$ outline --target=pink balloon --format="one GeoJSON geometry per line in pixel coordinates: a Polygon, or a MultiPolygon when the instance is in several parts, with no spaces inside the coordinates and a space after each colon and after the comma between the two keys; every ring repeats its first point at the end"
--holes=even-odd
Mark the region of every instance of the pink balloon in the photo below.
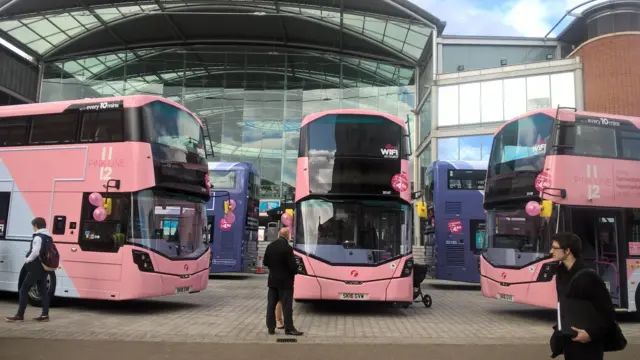
{"type": "Polygon", "coordinates": [[[100,222],[104,221],[107,217],[107,212],[105,208],[101,206],[98,206],[93,212],[93,217],[96,221],[100,222]]]}
{"type": "Polygon", "coordinates": [[[281,219],[282,223],[287,227],[291,226],[292,224],[292,218],[290,214],[286,213],[284,213],[283,215],[282,213],[281,219]]]}
{"type": "Polygon", "coordinates": [[[541,210],[540,204],[534,201],[531,201],[527,203],[525,209],[526,213],[531,216],[536,216],[540,214],[541,210]]]}
{"type": "Polygon", "coordinates": [[[229,202],[229,211],[234,211],[236,209],[236,205],[237,205],[235,200],[231,199],[229,202]]]}
{"type": "Polygon", "coordinates": [[[233,212],[230,212],[226,214],[224,218],[227,223],[232,224],[235,222],[236,218],[233,212]]]}
{"type": "Polygon", "coordinates": [[[96,192],[89,194],[89,202],[93,205],[99,207],[103,206],[103,198],[101,194],[96,192]]]}

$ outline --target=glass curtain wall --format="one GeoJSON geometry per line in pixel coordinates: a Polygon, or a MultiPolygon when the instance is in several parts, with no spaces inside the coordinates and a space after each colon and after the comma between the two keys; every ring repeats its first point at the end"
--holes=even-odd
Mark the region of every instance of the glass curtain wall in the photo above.
{"type": "MultiPolygon", "coordinates": [[[[415,108],[415,87],[412,83],[413,69],[388,64],[324,54],[295,52],[225,51],[210,49],[147,49],[47,64],[42,87],[42,101],[51,101],[138,94],[151,94],[165,97],[185,105],[207,123],[215,154],[213,161],[245,161],[253,163],[259,169],[262,178],[261,197],[265,199],[290,198],[295,190],[295,170],[298,151],[299,127],[302,119],[308,114],[332,109],[349,108],[377,110],[399,116],[413,124],[414,116],[411,110],[415,108]]],[[[420,138],[412,133],[412,144],[420,138]]]]}

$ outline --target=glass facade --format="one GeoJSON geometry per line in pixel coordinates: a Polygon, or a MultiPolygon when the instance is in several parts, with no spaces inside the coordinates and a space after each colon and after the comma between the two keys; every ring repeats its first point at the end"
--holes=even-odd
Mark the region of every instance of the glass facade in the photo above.
{"type": "Polygon", "coordinates": [[[438,88],[438,127],[498,122],[510,119],[529,111],[541,108],[554,108],[558,106],[575,107],[576,101],[574,72],[566,72],[565,73],[549,74],[526,77],[504,79],[456,85],[442,86],[438,88]]]}
{"type": "MultiPolygon", "coordinates": [[[[179,49],[151,49],[123,52],[46,64],[41,101],[51,101],[138,94],[150,94],[162,96],[183,104],[206,122],[215,154],[214,161],[249,161],[259,169],[262,179],[261,197],[277,199],[294,193],[296,160],[298,155],[299,128],[302,118],[311,113],[339,108],[351,108],[376,110],[396,115],[409,121],[411,131],[414,118],[412,111],[416,106],[415,87],[411,82],[414,69],[360,59],[291,51],[283,53],[266,52],[262,50],[230,51],[220,52],[220,48],[192,50],[179,49]]],[[[419,140],[412,134],[412,144],[419,140]]]]}
{"type": "Polygon", "coordinates": [[[479,136],[449,137],[435,139],[437,142],[437,156],[438,160],[444,160],[455,161],[459,160],[466,161],[479,161],[481,160],[488,161],[491,149],[493,139],[493,135],[483,135],[479,136]]]}
{"type": "Polygon", "coordinates": [[[428,166],[432,161],[432,157],[431,144],[430,144],[420,153],[419,158],[421,171],[420,178],[420,183],[423,187],[425,183],[425,181],[424,177],[426,170],[428,166]]]}
{"type": "Polygon", "coordinates": [[[421,141],[428,137],[431,131],[432,127],[432,111],[431,100],[431,96],[429,93],[428,97],[423,104],[420,113],[420,135],[419,139],[421,141]]]}
{"type": "Polygon", "coordinates": [[[463,45],[453,44],[444,44],[442,58],[443,59],[442,72],[447,73],[494,68],[507,65],[518,65],[551,60],[555,59],[555,46],[545,47],[538,46],[476,45],[467,44],[463,45]],[[506,64],[501,63],[506,60],[506,64]]]}

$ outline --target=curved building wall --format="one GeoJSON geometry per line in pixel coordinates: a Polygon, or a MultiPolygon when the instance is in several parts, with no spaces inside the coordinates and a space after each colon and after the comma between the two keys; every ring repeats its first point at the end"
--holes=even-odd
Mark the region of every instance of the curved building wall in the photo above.
{"type": "Polygon", "coordinates": [[[376,110],[396,115],[413,123],[415,103],[415,86],[411,84],[414,69],[403,68],[394,65],[344,57],[339,59],[326,54],[294,53],[271,53],[247,50],[221,52],[213,48],[199,51],[172,51],[152,49],[128,53],[107,54],[95,57],[47,64],[43,80],[42,101],[51,101],[120,95],[147,94],[159,95],[183,104],[207,123],[213,144],[214,161],[247,161],[253,163],[260,172],[262,180],[261,199],[275,199],[290,198],[294,193],[300,122],[309,113],[341,108],[354,108],[376,110]]]}
{"type": "Polygon", "coordinates": [[[629,32],[625,33],[610,34],[589,40],[574,51],[570,56],[579,56],[583,64],[584,99],[585,110],[589,111],[618,114],[633,116],[640,116],[640,32],[629,32]]]}

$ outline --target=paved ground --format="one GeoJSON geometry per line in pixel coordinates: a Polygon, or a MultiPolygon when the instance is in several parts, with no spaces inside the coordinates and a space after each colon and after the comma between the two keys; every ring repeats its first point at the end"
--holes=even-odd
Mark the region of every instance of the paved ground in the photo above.
{"type": "MultiPolygon", "coordinates": [[[[112,340],[205,343],[273,343],[276,339],[267,335],[264,323],[266,302],[265,276],[254,275],[244,278],[211,279],[208,290],[198,294],[188,294],[149,300],[117,303],[97,301],[63,300],[51,312],[52,322],[45,324],[27,322],[20,324],[0,323],[0,338],[47,338],[81,340],[112,340]]],[[[306,333],[298,343],[369,344],[548,344],[551,326],[555,320],[555,312],[484,298],[476,287],[446,286],[429,283],[423,287],[433,298],[433,307],[428,309],[418,303],[407,309],[379,306],[366,306],[362,303],[330,304],[319,306],[296,304],[294,308],[294,320],[298,328],[306,333]]],[[[620,319],[623,330],[631,343],[640,344],[640,323],[627,316],[620,319]]],[[[16,308],[16,294],[0,294],[0,315],[12,315],[16,308]]],[[[30,307],[26,316],[37,316],[37,310],[30,307]]]]}
{"type": "MultiPolygon", "coordinates": [[[[279,344],[191,344],[166,342],[158,344],[147,342],[70,340],[46,341],[29,339],[0,339],[0,352],[5,360],[41,359],[54,360],[82,359],[101,360],[142,360],[168,359],[175,360],[300,360],[326,360],[327,358],[357,360],[419,359],[440,360],[511,360],[516,357],[520,360],[532,360],[549,359],[549,352],[545,346],[534,345],[357,345],[279,344]]],[[[606,360],[628,360],[637,359],[640,346],[633,344],[622,352],[607,354],[606,360]]]]}

